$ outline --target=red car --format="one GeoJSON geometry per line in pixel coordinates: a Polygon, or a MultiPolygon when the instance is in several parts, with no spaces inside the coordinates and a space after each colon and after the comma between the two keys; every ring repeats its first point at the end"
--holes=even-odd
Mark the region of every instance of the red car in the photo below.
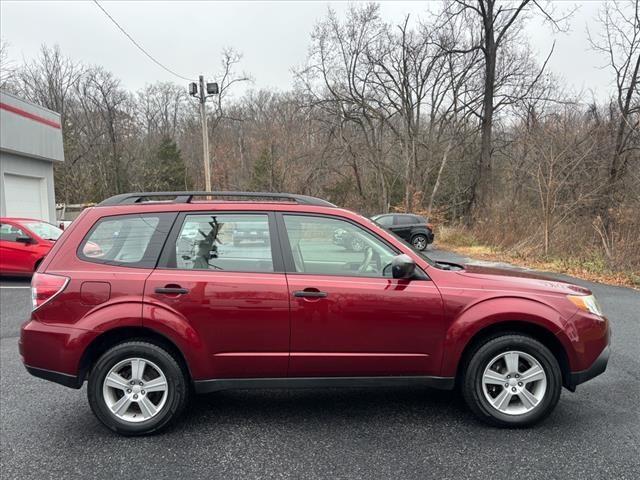
{"type": "Polygon", "coordinates": [[[10,218],[0,217],[0,275],[31,276],[45,256],[51,249],[54,243],[62,234],[62,230],[48,223],[41,220],[21,218],[10,218]]]}
{"type": "Polygon", "coordinates": [[[78,389],[88,380],[88,399],[93,412],[106,426],[121,434],[138,435],[160,430],[178,417],[190,394],[236,388],[425,385],[449,390],[458,384],[469,406],[483,420],[503,427],[531,425],[548,415],[558,402],[562,386],[570,390],[605,371],[609,353],[609,325],[589,290],[572,284],[508,271],[434,262],[370,220],[316,198],[289,194],[167,192],[118,195],[86,210],[65,231],[32,279],[33,313],[21,329],[20,351],[27,369],[31,374],[78,389]],[[234,230],[267,228],[270,241],[235,245],[234,230]],[[365,248],[354,253],[332,243],[335,229],[344,229],[361,240],[365,248]]]}

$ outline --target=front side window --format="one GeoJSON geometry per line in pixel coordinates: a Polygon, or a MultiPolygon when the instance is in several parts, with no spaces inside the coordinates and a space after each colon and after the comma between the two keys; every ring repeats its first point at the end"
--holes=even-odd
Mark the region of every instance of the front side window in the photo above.
{"type": "Polygon", "coordinates": [[[268,216],[264,214],[221,214],[213,212],[211,213],[186,215],[176,240],[175,251],[175,268],[190,270],[208,270],[246,272],[274,272],[272,256],[268,216]]]}
{"type": "Polygon", "coordinates": [[[159,213],[157,214],[131,215],[121,215],[103,218],[96,223],[82,243],[78,251],[80,258],[97,263],[151,268],[154,267],[175,215],[167,213],[159,213]]]}
{"type": "Polygon", "coordinates": [[[375,222],[384,227],[391,227],[393,223],[393,218],[390,214],[385,216],[379,217],[375,220],[375,222]]]}
{"type": "Polygon", "coordinates": [[[372,234],[362,228],[344,220],[317,216],[285,215],[284,219],[289,243],[292,253],[296,272],[312,274],[339,275],[373,277],[391,277],[390,264],[396,253],[388,246],[372,234]]]}
{"type": "Polygon", "coordinates": [[[12,242],[16,242],[18,238],[27,236],[21,229],[11,224],[4,223],[0,225],[0,240],[12,242]]]}

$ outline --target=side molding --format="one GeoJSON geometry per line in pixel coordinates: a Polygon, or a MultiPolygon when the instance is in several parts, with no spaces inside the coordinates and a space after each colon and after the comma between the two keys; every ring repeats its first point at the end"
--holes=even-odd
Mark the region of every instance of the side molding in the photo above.
{"type": "Polygon", "coordinates": [[[381,387],[424,386],[444,390],[449,390],[453,389],[455,381],[454,377],[412,376],[381,376],[379,377],[303,377],[281,378],[248,378],[199,380],[194,383],[196,393],[206,393],[225,390],[238,389],[271,389],[314,388],[342,388],[381,387]]]}

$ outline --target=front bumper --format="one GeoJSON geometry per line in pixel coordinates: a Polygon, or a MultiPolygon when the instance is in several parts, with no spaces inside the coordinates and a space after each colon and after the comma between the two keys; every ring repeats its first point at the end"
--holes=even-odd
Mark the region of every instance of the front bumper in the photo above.
{"type": "Polygon", "coordinates": [[[568,378],[568,383],[567,388],[574,391],[577,385],[584,383],[603,373],[606,369],[610,354],[610,347],[608,344],[588,369],[576,372],[570,372],[568,378]]]}

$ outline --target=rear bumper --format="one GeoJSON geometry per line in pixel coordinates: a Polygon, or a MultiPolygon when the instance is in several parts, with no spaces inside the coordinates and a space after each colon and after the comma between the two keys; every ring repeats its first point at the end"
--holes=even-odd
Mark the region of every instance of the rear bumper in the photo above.
{"type": "Polygon", "coordinates": [[[606,369],[610,354],[610,347],[607,345],[591,366],[588,369],[576,372],[570,372],[568,380],[567,388],[573,391],[577,385],[584,383],[603,373],[606,369]]]}
{"type": "Polygon", "coordinates": [[[84,330],[70,327],[46,324],[35,320],[30,320],[21,327],[21,334],[19,342],[19,349],[24,365],[28,372],[37,377],[52,381],[73,388],[80,388],[84,377],[80,371],[80,364],[82,356],[87,347],[100,332],[84,330]]]}
{"type": "Polygon", "coordinates": [[[25,364],[26,370],[33,376],[47,380],[72,388],[77,389],[81,388],[83,381],[80,381],[78,377],[73,375],[30,366],[25,364]]]}

